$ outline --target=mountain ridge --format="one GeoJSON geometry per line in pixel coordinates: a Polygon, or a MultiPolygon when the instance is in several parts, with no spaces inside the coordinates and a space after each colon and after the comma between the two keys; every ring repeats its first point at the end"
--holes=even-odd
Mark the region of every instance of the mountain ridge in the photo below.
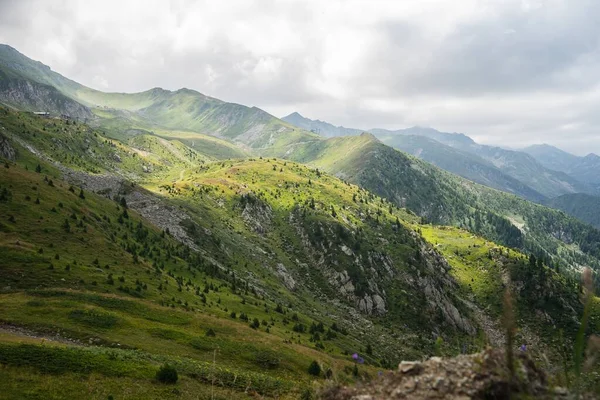
{"type": "MultiPolygon", "coordinates": [[[[121,397],[124,388],[134,397],[191,399],[210,391],[220,398],[314,398],[314,388],[365,381],[404,360],[479,351],[488,346],[506,346],[502,323],[505,293],[510,292],[519,324],[514,343],[525,343],[535,362],[571,363],[564,349],[575,345],[584,308],[580,300],[580,270],[584,264],[600,271],[600,231],[561,212],[467,180],[385,144],[372,133],[324,138],[248,107],[206,99],[191,90],[152,89],[135,95],[96,94],[95,118],[88,123],[64,117],[43,118],[27,112],[0,107],[0,154],[3,164],[0,182],[0,276],[0,359],[6,379],[0,381],[3,393],[16,398],[33,391],[58,398],[75,397],[83,391],[93,398],[121,397]]],[[[592,297],[588,328],[590,333],[600,329],[600,302],[592,297]]],[[[595,387],[599,374],[583,372],[585,386],[595,387]]],[[[494,171],[492,162],[469,153],[469,158],[494,171]]],[[[465,153],[446,145],[450,157],[465,153]]],[[[568,363],[565,374],[576,373],[568,363]]],[[[562,379],[562,371],[551,378],[562,379]]]]}
{"type": "MultiPolygon", "coordinates": [[[[597,193],[597,188],[577,180],[564,172],[551,170],[541,165],[529,154],[522,152],[478,144],[469,137],[460,133],[447,133],[438,131],[432,128],[415,126],[410,128],[396,130],[376,129],[368,130],[385,143],[403,150],[415,150],[410,146],[402,147],[403,136],[420,136],[432,139],[442,144],[479,157],[477,161],[473,163],[473,158],[462,155],[459,165],[472,165],[466,169],[474,170],[485,161],[491,163],[498,170],[493,173],[499,179],[492,183],[492,187],[502,189],[508,192],[515,193],[514,182],[509,185],[506,176],[520,182],[520,186],[528,186],[528,190],[519,189],[517,193],[530,200],[538,201],[568,193],[580,192],[597,193]]],[[[472,173],[466,173],[464,167],[453,166],[446,160],[437,160],[431,156],[426,160],[436,162],[447,166],[449,171],[483,184],[490,184],[488,177],[472,173]]],[[[432,155],[441,152],[439,145],[435,145],[436,149],[431,148],[428,154],[432,155]]],[[[304,118],[304,125],[308,124],[311,120],[304,118]]],[[[488,166],[488,176],[491,174],[488,166]]],[[[444,152],[449,153],[448,148],[444,152]]]]}

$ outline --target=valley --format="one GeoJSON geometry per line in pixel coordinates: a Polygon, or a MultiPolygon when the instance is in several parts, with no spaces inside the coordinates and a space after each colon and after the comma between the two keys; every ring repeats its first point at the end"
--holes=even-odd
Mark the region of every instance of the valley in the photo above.
{"type": "MultiPolygon", "coordinates": [[[[69,80],[6,46],[0,46],[0,255],[0,388],[10,398],[72,398],[85,391],[89,398],[282,398],[313,399],[329,387],[369,382],[404,360],[420,360],[431,356],[450,357],[506,346],[504,295],[511,292],[516,318],[515,344],[527,346],[527,356],[544,366],[552,385],[573,387],[590,392],[600,389],[597,366],[581,373],[574,351],[581,335],[589,336],[600,330],[600,300],[592,295],[588,307],[580,301],[583,267],[591,267],[597,293],[600,264],[600,230],[561,211],[541,205],[560,192],[565,196],[590,187],[561,172],[545,169],[528,155],[524,163],[548,178],[534,188],[511,166],[499,167],[499,159],[522,160],[522,153],[478,147],[477,154],[431,137],[388,133],[339,130],[327,135],[281,120],[257,108],[221,101],[189,89],[170,91],[157,88],[136,94],[102,93],[69,80]],[[178,372],[177,384],[163,383],[156,372],[167,365],[178,372]],[[34,115],[42,109],[50,116],[34,115]]],[[[453,141],[464,142],[466,137],[451,136],[453,141]]]]}

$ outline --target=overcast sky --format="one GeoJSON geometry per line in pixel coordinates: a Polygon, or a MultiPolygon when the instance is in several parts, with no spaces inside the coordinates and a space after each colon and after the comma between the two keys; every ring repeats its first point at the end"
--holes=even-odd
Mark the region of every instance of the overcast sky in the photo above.
{"type": "Polygon", "coordinates": [[[282,1],[216,0],[212,1],[120,0],[90,1],[0,0],[0,43],[7,43],[30,57],[51,66],[53,70],[90,87],[106,91],[133,92],[158,87],[174,90],[184,86],[227,101],[257,106],[280,117],[296,110],[307,117],[355,128],[400,128],[419,125],[466,133],[481,142],[517,147],[533,143],[550,143],[579,154],[600,151],[600,3],[596,0],[446,0],[282,1]]]}

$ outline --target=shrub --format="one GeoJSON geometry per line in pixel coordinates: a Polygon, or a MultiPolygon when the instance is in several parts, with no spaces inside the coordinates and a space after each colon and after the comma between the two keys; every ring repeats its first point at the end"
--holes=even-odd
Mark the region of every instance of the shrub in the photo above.
{"type": "Polygon", "coordinates": [[[256,352],[255,360],[257,364],[262,367],[266,369],[274,369],[278,367],[280,363],[280,359],[276,353],[266,350],[256,352]]]}
{"type": "Polygon", "coordinates": [[[321,372],[321,368],[319,364],[316,360],[313,360],[309,366],[308,369],[308,373],[314,376],[319,376],[321,372]]]}
{"type": "Polygon", "coordinates": [[[70,312],[69,314],[69,318],[80,323],[93,327],[106,329],[111,328],[116,325],[118,321],[117,317],[110,314],[101,312],[94,310],[82,310],[78,309],[70,312]]]}
{"type": "Polygon", "coordinates": [[[205,336],[206,335],[208,337],[215,337],[216,335],[215,331],[211,328],[209,328],[206,332],[205,336]]]}
{"type": "Polygon", "coordinates": [[[174,384],[177,382],[178,378],[177,370],[172,366],[168,364],[163,364],[159,369],[156,374],[156,378],[159,382],[167,384],[174,384]]]}

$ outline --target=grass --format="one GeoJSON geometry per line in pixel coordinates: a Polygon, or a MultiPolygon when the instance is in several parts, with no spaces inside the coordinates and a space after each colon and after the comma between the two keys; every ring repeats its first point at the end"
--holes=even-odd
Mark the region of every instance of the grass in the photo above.
{"type": "MultiPolygon", "coordinates": [[[[272,386],[270,379],[281,379],[284,390],[308,384],[307,366],[314,359],[339,370],[350,363],[339,347],[328,345],[332,355],[313,349],[307,334],[290,334],[290,326],[282,323],[283,314],[274,313],[277,303],[248,292],[234,293],[228,281],[188,267],[186,260],[176,255],[181,247],[167,235],[147,224],[131,209],[128,220],[121,224],[117,222],[123,211],[116,203],[87,192],[81,199],[78,192],[51,174],[52,185],[45,179],[50,167],[42,162],[42,173],[36,173],[14,165],[0,174],[0,186],[10,190],[10,201],[0,203],[2,215],[13,217],[2,221],[0,247],[4,256],[0,262],[4,292],[0,305],[2,323],[19,326],[50,337],[58,330],[62,335],[85,345],[92,343],[113,348],[135,349],[157,357],[187,357],[194,362],[210,363],[216,349],[218,366],[222,371],[224,386],[244,391],[250,381],[272,386]],[[228,317],[232,309],[268,323],[255,331],[246,322],[228,317]],[[276,368],[268,367],[268,378],[263,376],[266,367],[260,355],[274,349],[281,359],[276,368]],[[251,374],[242,387],[236,384],[244,373],[251,374]],[[126,248],[137,247],[137,262],[126,248]],[[154,252],[140,252],[150,242],[154,252]],[[215,332],[215,337],[205,337],[209,328],[215,332]],[[71,221],[69,232],[64,227],[64,220],[71,221]],[[132,289],[128,292],[118,289],[124,286],[132,289]],[[32,200],[13,201],[28,196],[32,200]],[[230,375],[226,369],[236,367],[230,375]],[[207,300],[201,302],[198,292],[207,300]]],[[[36,348],[5,347],[3,363],[16,368],[36,365],[35,358],[21,357],[19,351],[36,353],[36,348]]],[[[101,362],[103,357],[85,361],[89,373],[112,376],[101,362]]],[[[40,357],[61,360],[75,348],[66,353],[58,352],[40,353],[40,357]]],[[[315,320],[296,310],[300,321],[308,326],[315,320]]],[[[64,363],[65,373],[80,371],[78,364],[64,363]]],[[[355,347],[340,336],[339,346],[355,347]]],[[[50,372],[38,367],[36,375],[50,372]]],[[[180,367],[186,371],[187,360],[180,367]]],[[[206,373],[190,372],[201,377],[206,373]]],[[[147,379],[130,375],[131,379],[147,379]]]]}
{"type": "MultiPolygon", "coordinates": [[[[49,384],[58,398],[60,393],[49,371],[37,366],[35,352],[51,360],[66,360],[61,374],[73,380],[80,367],[69,359],[86,361],[85,379],[114,385],[111,368],[122,369],[122,378],[136,387],[130,396],[157,395],[154,371],[165,362],[176,366],[182,378],[175,389],[204,387],[218,374],[220,391],[244,398],[251,389],[267,396],[293,396],[313,382],[307,367],[316,359],[324,372],[330,368],[340,383],[354,382],[350,354],[358,351],[367,363],[359,368],[361,377],[374,375],[379,369],[393,368],[398,361],[436,354],[450,355],[477,348],[479,340],[457,329],[443,312],[451,304],[464,318],[473,318],[461,299],[471,300],[493,319],[500,316],[504,273],[524,288],[517,298],[520,323],[544,339],[550,323],[535,315],[541,309],[569,333],[577,300],[572,282],[547,267],[532,269],[523,254],[460,229],[426,225],[413,213],[359,187],[302,164],[271,158],[212,160],[178,142],[142,132],[122,143],[88,127],[4,112],[0,119],[21,142],[14,141],[20,157],[0,173],[0,252],[0,325],[18,327],[48,340],[50,350],[36,348],[37,342],[0,333],[7,374],[18,370],[39,380],[38,390],[49,384]],[[25,148],[30,143],[64,166],[81,172],[115,174],[132,178],[138,183],[127,188],[130,193],[143,190],[186,217],[180,225],[199,251],[195,252],[118,202],[69,186],[54,163],[32,156],[25,148]],[[377,293],[385,297],[386,313],[371,315],[354,311],[377,293]],[[140,376],[127,371],[129,361],[142,365],[140,376]],[[72,341],[67,346],[55,344],[56,332],[72,341]],[[437,290],[441,297],[432,302],[424,287],[437,290]],[[433,247],[451,266],[447,274],[433,247]],[[19,365],[19,356],[28,362],[19,365]]],[[[372,138],[362,136],[352,145],[353,154],[373,150],[372,138]]],[[[322,153],[334,165],[333,148],[322,153]]],[[[592,313],[589,326],[597,326],[597,316],[592,313]]],[[[95,383],[89,391],[100,393],[95,383]]]]}

